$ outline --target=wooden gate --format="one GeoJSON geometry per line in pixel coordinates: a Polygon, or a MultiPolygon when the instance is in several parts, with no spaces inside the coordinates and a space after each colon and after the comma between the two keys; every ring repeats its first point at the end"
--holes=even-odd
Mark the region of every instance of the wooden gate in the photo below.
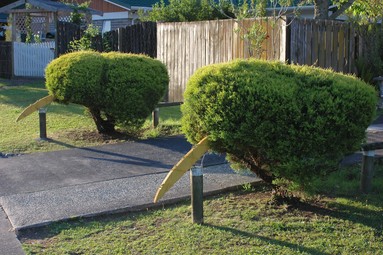
{"type": "Polygon", "coordinates": [[[55,44],[54,42],[34,43],[29,43],[13,42],[14,58],[14,76],[31,77],[44,77],[44,71],[48,63],[54,59],[54,52],[55,44]]]}

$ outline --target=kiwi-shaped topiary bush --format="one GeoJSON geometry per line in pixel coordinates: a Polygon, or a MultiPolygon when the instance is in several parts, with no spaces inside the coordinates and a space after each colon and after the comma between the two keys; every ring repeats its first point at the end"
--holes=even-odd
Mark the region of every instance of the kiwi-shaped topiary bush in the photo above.
{"type": "Polygon", "coordinates": [[[141,126],[146,117],[151,113],[160,99],[164,96],[169,80],[166,67],[159,61],[148,57],[144,55],[126,54],[112,52],[101,55],[107,60],[106,82],[108,85],[105,93],[108,109],[108,113],[115,117],[120,123],[129,126],[141,126]]]}
{"type": "Polygon", "coordinates": [[[207,135],[210,146],[214,151],[227,153],[229,160],[237,167],[248,168],[269,184],[277,180],[285,180],[303,187],[310,185],[313,178],[327,173],[336,169],[343,155],[358,149],[365,136],[365,130],[373,118],[376,105],[376,92],[372,87],[354,77],[341,74],[313,67],[288,65],[282,63],[251,60],[238,60],[233,62],[213,65],[201,68],[190,78],[184,97],[182,127],[189,141],[195,143],[207,135]]]}
{"type": "Polygon", "coordinates": [[[141,126],[147,117],[162,98],[168,85],[169,80],[166,67],[159,61],[143,55],[118,53],[116,52],[104,54],[91,51],[81,51],[63,55],[51,62],[46,69],[46,85],[50,94],[54,96],[56,101],[64,103],[74,103],[86,106],[91,114],[100,133],[110,133],[115,131],[115,125],[120,124],[128,126],[132,128],[137,128],[141,126]]]}

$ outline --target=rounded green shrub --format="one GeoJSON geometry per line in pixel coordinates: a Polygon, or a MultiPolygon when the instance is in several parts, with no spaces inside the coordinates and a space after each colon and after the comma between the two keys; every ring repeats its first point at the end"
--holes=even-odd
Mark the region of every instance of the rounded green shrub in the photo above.
{"type": "Polygon", "coordinates": [[[102,70],[106,70],[106,62],[100,53],[89,51],[80,51],[63,55],[50,62],[45,71],[46,86],[50,94],[55,96],[56,100],[60,102],[81,104],[87,107],[99,107],[102,103],[104,87],[104,73],[102,70]]]}
{"type": "Polygon", "coordinates": [[[280,178],[295,183],[302,187],[308,186],[313,178],[336,169],[344,154],[355,151],[365,137],[365,130],[373,118],[376,104],[376,93],[372,87],[353,77],[313,67],[288,65],[277,62],[269,62],[253,60],[239,60],[229,63],[212,65],[199,69],[189,80],[184,97],[182,127],[189,141],[195,143],[208,135],[211,148],[216,151],[227,153],[229,160],[237,167],[248,168],[269,184],[280,178]]]}
{"type": "Polygon", "coordinates": [[[55,96],[56,101],[64,103],[74,103],[86,106],[91,114],[100,133],[108,133],[113,132],[116,124],[126,125],[133,128],[137,128],[141,126],[147,117],[158,103],[165,93],[169,80],[166,67],[159,61],[143,55],[118,53],[111,53],[103,54],[91,51],[81,51],[63,55],[51,62],[46,69],[46,85],[50,94],[55,96]]]}
{"type": "Polygon", "coordinates": [[[130,126],[139,126],[144,122],[146,118],[153,110],[165,93],[169,81],[166,66],[159,61],[144,55],[117,53],[119,52],[104,53],[103,56],[107,61],[106,82],[108,85],[105,92],[106,100],[106,111],[113,116],[122,124],[130,126]]]}

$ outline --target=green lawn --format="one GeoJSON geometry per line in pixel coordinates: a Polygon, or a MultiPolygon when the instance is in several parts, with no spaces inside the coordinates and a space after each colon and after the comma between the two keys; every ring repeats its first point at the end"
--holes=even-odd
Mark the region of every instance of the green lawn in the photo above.
{"type": "Polygon", "coordinates": [[[30,82],[16,86],[6,86],[5,82],[0,80],[0,116],[1,120],[0,133],[0,152],[7,153],[26,153],[30,152],[58,150],[68,148],[90,146],[106,143],[112,143],[134,138],[141,138],[157,136],[164,134],[174,134],[180,132],[179,123],[181,114],[178,106],[172,107],[161,108],[160,113],[160,126],[154,130],[151,127],[150,117],[145,124],[142,133],[135,134],[135,137],[124,136],[114,137],[103,136],[98,134],[92,119],[86,112],[84,107],[72,104],[68,105],[53,103],[48,107],[47,118],[47,136],[53,140],[47,142],[36,140],[39,136],[39,120],[37,112],[16,123],[15,120],[25,107],[48,94],[42,81],[30,82]]]}
{"type": "Polygon", "coordinates": [[[347,167],[329,177],[332,181],[325,180],[317,183],[318,191],[317,196],[307,197],[301,203],[276,205],[270,202],[271,192],[264,186],[258,186],[251,192],[243,190],[206,199],[204,203],[205,225],[196,225],[191,223],[191,215],[189,202],[154,210],[86,219],[81,219],[58,223],[45,227],[22,232],[20,238],[27,254],[348,254],[381,254],[383,247],[383,166],[376,171],[373,194],[361,196],[357,191],[359,167],[347,167]],[[336,179],[337,185],[329,189],[329,184],[336,179]]]}

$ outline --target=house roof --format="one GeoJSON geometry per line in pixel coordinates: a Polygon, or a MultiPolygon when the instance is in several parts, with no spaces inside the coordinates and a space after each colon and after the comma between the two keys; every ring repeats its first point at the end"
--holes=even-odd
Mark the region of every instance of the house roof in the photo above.
{"type": "MultiPolygon", "coordinates": [[[[139,7],[151,7],[155,4],[160,2],[160,0],[105,0],[105,1],[116,5],[127,9],[131,9],[132,6],[139,7]]],[[[166,0],[165,3],[169,2],[166,0]]]]}
{"type": "MultiPolygon", "coordinates": [[[[155,4],[161,2],[158,0],[127,0],[131,6],[147,7],[151,7],[155,4]]],[[[168,3],[168,1],[163,1],[166,3],[168,3]]]]}
{"type": "Polygon", "coordinates": [[[14,0],[4,0],[0,1],[0,8],[4,6],[8,5],[16,1],[14,0]]]}
{"type": "MultiPolygon", "coordinates": [[[[3,13],[12,12],[13,9],[16,9],[20,7],[25,5],[25,3],[29,3],[34,6],[47,11],[58,12],[58,11],[67,12],[72,12],[73,10],[71,7],[63,3],[49,0],[21,0],[17,1],[8,1],[8,5],[2,6],[0,9],[0,13],[3,13]]],[[[92,15],[93,14],[102,15],[102,13],[98,11],[88,8],[88,9],[92,15]]]]}
{"type": "Polygon", "coordinates": [[[115,5],[120,7],[124,9],[130,10],[131,9],[131,5],[127,2],[129,1],[123,0],[106,0],[104,1],[115,5]]]}

